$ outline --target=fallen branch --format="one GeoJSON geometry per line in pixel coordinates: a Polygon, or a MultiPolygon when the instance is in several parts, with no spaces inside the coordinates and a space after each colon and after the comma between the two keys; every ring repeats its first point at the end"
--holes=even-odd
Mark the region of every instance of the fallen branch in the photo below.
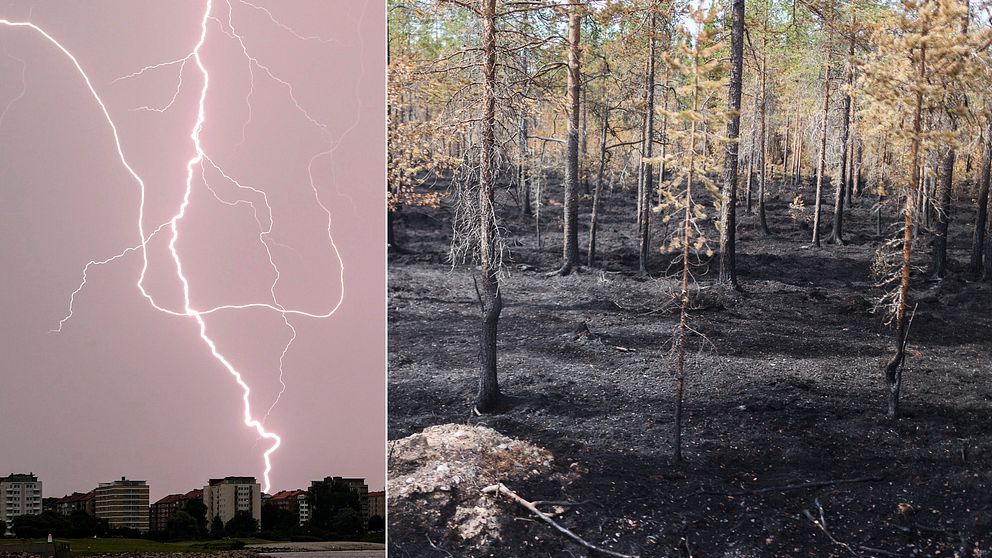
{"type": "MultiPolygon", "coordinates": [[[[834,543],[845,548],[855,556],[861,556],[850,544],[840,541],[834,537],[827,527],[824,510],[818,498],[813,502],[818,510],[819,520],[813,517],[809,510],[803,510],[803,514],[812,522],[834,543]]],[[[880,554],[890,556],[900,556],[897,553],[863,545],[858,545],[858,550],[876,554],[880,554]]]]}
{"type": "Polygon", "coordinates": [[[860,556],[860,554],[852,548],[850,544],[840,541],[833,536],[828,529],[826,523],[824,511],[820,503],[818,498],[814,501],[819,513],[819,519],[814,518],[809,510],[803,510],[803,514],[815,525],[835,544],[841,546],[850,552],[853,556],[860,556]]]}
{"type": "Polygon", "coordinates": [[[686,496],[682,499],[695,495],[710,495],[739,496],[759,494],[773,492],[782,492],[830,486],[868,482],[875,482],[883,480],[883,476],[876,475],[847,479],[828,480],[784,485],[772,486],[760,488],[729,492],[701,490],[686,496]]]}
{"type": "Polygon", "coordinates": [[[580,502],[566,501],[533,501],[532,504],[536,506],[548,505],[551,506],[561,506],[565,507],[572,506],[581,506],[596,503],[590,500],[585,500],[580,502]]]}
{"type": "Polygon", "coordinates": [[[511,490],[501,483],[488,486],[482,489],[482,493],[486,494],[495,493],[499,493],[509,497],[560,532],[586,548],[599,553],[617,558],[640,558],[635,555],[629,555],[616,552],[593,545],[579,536],[556,522],[549,516],[541,511],[531,502],[523,498],[511,490]]]}

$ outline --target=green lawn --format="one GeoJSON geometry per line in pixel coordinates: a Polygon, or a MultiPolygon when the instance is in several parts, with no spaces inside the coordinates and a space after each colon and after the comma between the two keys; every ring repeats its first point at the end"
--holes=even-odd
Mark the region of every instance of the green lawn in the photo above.
{"type": "MultiPolygon", "coordinates": [[[[115,553],[138,552],[142,553],[197,552],[208,552],[229,549],[233,540],[203,541],[159,542],[142,539],[102,538],[88,539],[55,539],[59,542],[68,542],[73,554],[82,556],[109,553],[115,553]]],[[[26,541],[15,539],[0,540],[0,545],[7,544],[17,544],[26,542],[39,543],[47,542],[42,539],[26,541]]],[[[236,539],[248,544],[263,544],[271,541],[260,539],[247,539],[236,539]]]]}

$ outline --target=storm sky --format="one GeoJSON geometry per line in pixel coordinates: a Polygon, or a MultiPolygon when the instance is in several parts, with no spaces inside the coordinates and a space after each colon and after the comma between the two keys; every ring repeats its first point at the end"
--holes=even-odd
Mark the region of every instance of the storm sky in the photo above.
{"type": "MultiPolygon", "coordinates": [[[[366,477],[372,490],[384,486],[385,378],[384,173],[384,3],[379,0],[214,1],[200,55],[209,77],[201,138],[204,151],[241,189],[206,162],[195,166],[189,205],[178,225],[177,243],[193,309],[273,302],[270,291],[275,275],[259,233],[272,224],[267,240],[280,277],[274,289],[280,305],[315,314],[327,313],[345,292],[340,308],[329,318],[288,317],[298,336],[283,359],[286,389],[264,426],[282,437],[282,447],[273,454],[272,491],[303,487],[326,475],[366,477]],[[332,220],[318,204],[307,173],[312,158],[313,183],[332,220]]],[[[110,264],[92,267],[60,334],[55,332],[88,261],[108,258],[140,243],[138,220],[141,189],[119,159],[110,125],[71,59],[30,28],[0,26],[0,265],[3,270],[0,306],[0,473],[35,472],[44,483],[45,497],[86,490],[123,476],[149,481],[152,499],[203,486],[210,477],[263,474],[262,455],[269,443],[243,424],[242,391],[200,338],[197,321],[156,311],[136,286],[144,262],[139,249],[110,264]]],[[[119,81],[144,67],[185,58],[199,41],[207,1],[33,1],[0,3],[0,19],[34,22],[74,54],[117,125],[124,155],[145,184],[144,230],[147,234],[179,212],[186,188],[186,164],[195,154],[192,138],[203,77],[194,60],[159,67],[119,81]]],[[[255,417],[264,416],[280,391],[279,358],[291,334],[280,313],[258,308],[222,311],[204,316],[207,332],[252,388],[250,400],[255,417]]],[[[145,288],[159,306],[183,312],[183,291],[168,246],[171,233],[168,226],[148,241],[145,288]]]]}

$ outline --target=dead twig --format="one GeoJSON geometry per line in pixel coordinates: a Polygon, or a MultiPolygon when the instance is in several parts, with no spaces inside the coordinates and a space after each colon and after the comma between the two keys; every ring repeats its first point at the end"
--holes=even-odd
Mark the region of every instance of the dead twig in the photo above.
{"type": "Polygon", "coordinates": [[[708,495],[741,496],[767,493],[772,492],[782,492],[847,484],[882,481],[884,477],[877,475],[860,477],[848,479],[839,479],[833,480],[815,481],[793,484],[772,486],[760,488],[729,492],[719,491],[700,490],[694,493],[687,495],[683,499],[695,495],[708,495]]]}
{"type": "Polygon", "coordinates": [[[497,493],[502,494],[507,496],[550,525],[560,532],[586,548],[599,553],[617,558],[639,558],[638,556],[624,554],[595,546],[556,522],[549,516],[541,511],[531,502],[523,498],[511,490],[501,483],[482,488],[482,493],[486,494],[497,493]]]}
{"type": "MultiPolygon", "coordinates": [[[[804,510],[803,514],[812,522],[834,543],[845,548],[855,556],[861,556],[850,544],[840,541],[834,537],[827,527],[824,510],[817,497],[813,502],[818,510],[819,520],[813,517],[809,510],[804,510]]],[[[866,552],[890,556],[900,556],[898,553],[863,545],[858,545],[857,549],[866,552]]]]}
{"type": "Polygon", "coordinates": [[[826,523],[824,511],[817,497],[813,502],[818,509],[819,519],[814,518],[809,510],[803,510],[803,514],[827,536],[831,542],[844,548],[850,552],[853,556],[861,556],[850,544],[840,541],[833,536],[828,529],[826,523]]]}
{"type": "MultiPolygon", "coordinates": [[[[908,344],[910,331],[919,303],[916,303],[911,313],[907,324],[906,329],[901,345],[901,351],[904,355],[908,344]]],[[[900,377],[905,364],[905,356],[900,363],[900,377]]]]}
{"type": "Polygon", "coordinates": [[[548,505],[551,506],[561,506],[565,507],[572,506],[582,506],[595,503],[590,500],[586,500],[578,502],[569,501],[565,500],[559,501],[554,501],[541,500],[531,502],[536,506],[548,505]]]}

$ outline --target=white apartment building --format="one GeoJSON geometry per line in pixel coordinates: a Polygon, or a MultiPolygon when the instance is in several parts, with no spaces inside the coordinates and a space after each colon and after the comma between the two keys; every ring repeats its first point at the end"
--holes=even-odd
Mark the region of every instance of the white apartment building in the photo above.
{"type": "Polygon", "coordinates": [[[4,521],[9,525],[14,517],[21,515],[40,515],[42,511],[42,482],[33,474],[12,474],[6,477],[0,478],[0,520],[4,521]]]}
{"type": "Polygon", "coordinates": [[[308,494],[304,491],[301,490],[297,496],[299,525],[304,526],[310,522],[310,508],[308,500],[308,494]]]}
{"type": "Polygon", "coordinates": [[[256,482],[255,477],[235,477],[231,476],[220,479],[210,479],[208,484],[203,489],[203,501],[207,509],[206,517],[208,522],[218,515],[225,524],[232,519],[237,512],[249,512],[257,521],[261,521],[261,495],[260,484],[256,482]]]}
{"type": "Polygon", "coordinates": [[[95,516],[107,520],[110,528],[129,528],[144,532],[149,531],[149,487],[144,480],[129,480],[123,477],[119,480],[108,483],[101,483],[95,490],[95,516]]]}

